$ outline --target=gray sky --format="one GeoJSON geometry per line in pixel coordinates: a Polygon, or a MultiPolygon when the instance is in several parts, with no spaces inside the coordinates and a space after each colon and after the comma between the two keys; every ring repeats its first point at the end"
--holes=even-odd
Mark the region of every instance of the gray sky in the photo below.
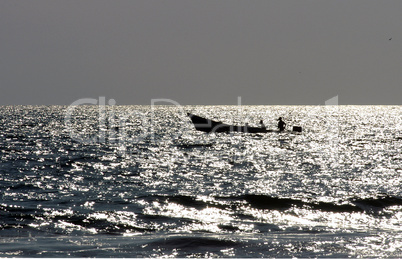
{"type": "Polygon", "coordinates": [[[30,1],[0,0],[0,105],[19,104],[69,104],[80,98],[97,98],[101,96],[115,99],[117,104],[150,104],[152,98],[170,98],[182,104],[237,104],[237,97],[241,95],[243,104],[324,104],[325,100],[338,95],[340,104],[402,104],[402,1],[372,1],[368,0],[334,1],[279,0],[275,1],[213,0],[194,1],[188,0],[145,0],[141,1],[99,0],[42,0],[30,1]]]}

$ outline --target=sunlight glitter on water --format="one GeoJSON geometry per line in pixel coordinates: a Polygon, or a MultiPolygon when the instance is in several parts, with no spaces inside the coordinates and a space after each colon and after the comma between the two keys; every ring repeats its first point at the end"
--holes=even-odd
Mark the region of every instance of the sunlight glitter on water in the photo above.
{"type": "MultiPolygon", "coordinates": [[[[64,107],[31,107],[28,116],[24,106],[9,110],[2,106],[1,163],[0,183],[4,189],[0,213],[5,222],[1,226],[2,230],[13,235],[67,235],[66,241],[81,235],[108,235],[142,237],[127,244],[127,251],[144,251],[134,255],[185,256],[188,251],[183,247],[164,248],[170,234],[185,234],[190,241],[202,255],[272,257],[372,256],[399,257],[401,249],[402,216],[401,183],[402,162],[401,149],[401,107],[343,106],[336,107],[310,106],[247,106],[242,108],[231,106],[187,106],[185,110],[205,117],[239,125],[246,123],[256,126],[261,118],[268,128],[275,129],[278,116],[284,117],[289,126],[298,125],[303,127],[303,133],[247,134],[206,134],[195,130],[185,113],[176,107],[163,106],[153,109],[140,106],[107,107],[114,110],[114,115],[127,118],[118,134],[112,131],[116,120],[99,128],[98,107],[80,107],[75,110],[71,125],[73,132],[83,138],[104,135],[104,141],[97,143],[82,143],[72,139],[63,122],[64,107]],[[227,235],[223,237],[237,242],[218,242],[222,238],[213,235],[227,235]],[[151,240],[150,245],[141,250],[144,238],[151,240]],[[209,246],[217,242],[222,245],[214,249],[209,246]],[[9,113],[18,119],[7,120],[9,113]],[[203,250],[205,243],[209,249],[203,250]]],[[[102,255],[110,256],[107,239],[99,239],[102,255]]],[[[117,244],[109,250],[122,251],[117,244]]],[[[94,255],[95,250],[89,247],[89,255],[94,255]]],[[[17,249],[30,250],[21,244],[17,249]]],[[[121,238],[120,243],[128,242],[121,238]]]]}

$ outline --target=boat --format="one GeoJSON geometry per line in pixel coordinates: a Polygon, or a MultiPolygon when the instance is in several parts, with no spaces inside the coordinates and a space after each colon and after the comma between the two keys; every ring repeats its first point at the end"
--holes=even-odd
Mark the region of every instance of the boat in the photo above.
{"type": "MultiPolygon", "coordinates": [[[[191,120],[197,130],[210,133],[211,132],[233,132],[256,133],[262,133],[277,132],[281,132],[278,130],[270,130],[265,128],[259,127],[243,126],[239,126],[226,124],[222,122],[204,118],[190,113],[187,113],[191,120]]],[[[293,131],[301,132],[301,127],[293,127],[293,131]]]]}

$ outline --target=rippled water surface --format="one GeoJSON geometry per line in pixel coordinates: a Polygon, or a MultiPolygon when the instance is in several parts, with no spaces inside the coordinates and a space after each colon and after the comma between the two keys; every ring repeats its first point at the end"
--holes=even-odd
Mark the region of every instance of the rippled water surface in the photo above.
{"type": "Polygon", "coordinates": [[[160,256],[195,257],[215,256],[228,257],[344,257],[371,256],[402,257],[402,159],[401,106],[158,106],[152,108],[148,106],[82,106],[71,108],[60,106],[1,106],[0,111],[0,196],[0,255],[8,256],[41,257],[45,256],[128,257],[160,256]],[[267,127],[275,129],[278,116],[283,116],[290,130],[292,126],[303,126],[303,133],[288,132],[259,134],[239,133],[205,133],[196,131],[185,112],[237,125],[248,123],[256,126],[261,118],[267,127]]]}

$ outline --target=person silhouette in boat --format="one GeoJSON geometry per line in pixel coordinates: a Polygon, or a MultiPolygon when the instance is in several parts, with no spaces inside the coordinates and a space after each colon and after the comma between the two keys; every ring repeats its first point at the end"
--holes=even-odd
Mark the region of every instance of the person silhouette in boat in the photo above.
{"type": "Polygon", "coordinates": [[[264,123],[263,124],[263,120],[260,120],[260,126],[262,129],[266,129],[266,127],[264,123]]]}
{"type": "Polygon", "coordinates": [[[284,131],[285,127],[286,127],[286,123],[282,120],[282,117],[279,117],[278,121],[278,125],[279,131],[284,131]]]}

